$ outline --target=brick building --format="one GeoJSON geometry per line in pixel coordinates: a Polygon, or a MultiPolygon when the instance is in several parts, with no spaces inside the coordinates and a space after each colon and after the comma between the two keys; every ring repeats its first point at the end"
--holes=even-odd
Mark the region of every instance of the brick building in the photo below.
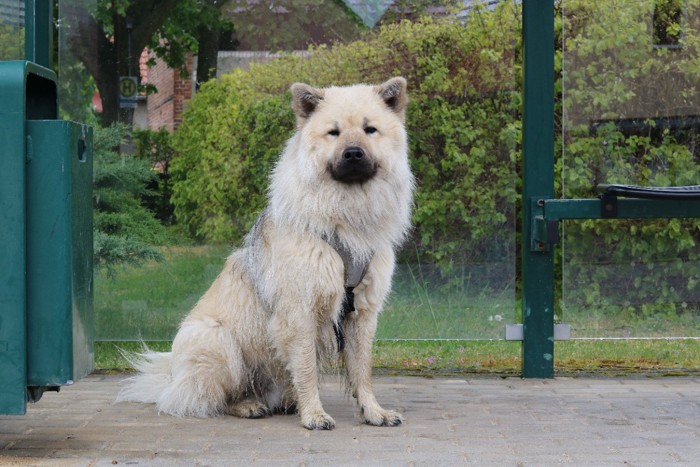
{"type": "Polygon", "coordinates": [[[188,101],[192,98],[194,85],[192,77],[193,57],[189,55],[186,65],[191,75],[183,79],[179,70],[169,68],[165,62],[156,58],[156,64],[150,68],[145,65],[146,57],[141,68],[141,84],[149,84],[157,87],[157,92],[149,95],[145,100],[140,102],[134,120],[135,126],[155,130],[165,127],[172,133],[181,123],[182,113],[188,101]]]}
{"type": "MultiPolygon", "coordinates": [[[[157,64],[149,68],[147,64],[151,56],[149,50],[143,50],[140,59],[140,69],[139,84],[144,85],[154,85],[158,91],[147,96],[139,95],[137,99],[137,105],[133,117],[133,124],[135,128],[157,130],[164,127],[172,133],[182,121],[182,113],[187,103],[193,96],[194,83],[192,70],[194,61],[192,55],[187,58],[186,65],[191,75],[187,78],[182,78],[179,70],[170,68],[163,60],[154,57],[157,64]]],[[[96,112],[102,112],[102,104],[99,93],[96,91],[93,97],[92,104],[96,112]]]]}
{"type": "MultiPolygon", "coordinates": [[[[189,100],[193,97],[196,77],[196,57],[191,56],[187,57],[187,67],[189,74],[188,78],[183,78],[178,70],[170,68],[160,59],[156,58],[156,64],[149,68],[146,64],[149,58],[148,52],[144,51],[141,60],[141,83],[153,85],[157,88],[157,92],[149,95],[144,99],[140,99],[134,117],[134,125],[139,128],[147,128],[155,131],[165,126],[171,133],[177,129],[182,120],[182,113],[189,100]]],[[[250,63],[269,61],[278,55],[267,52],[240,52],[220,51],[217,60],[217,78],[235,68],[248,68],[250,63]]],[[[309,52],[294,52],[305,55],[309,52]]]]}

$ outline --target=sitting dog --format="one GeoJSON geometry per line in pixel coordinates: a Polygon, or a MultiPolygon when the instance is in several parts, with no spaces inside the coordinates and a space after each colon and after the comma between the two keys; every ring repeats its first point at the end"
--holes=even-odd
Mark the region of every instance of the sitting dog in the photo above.
{"type": "Polygon", "coordinates": [[[406,81],[399,76],[377,86],[361,85],[320,89],[298,83],[291,86],[292,104],[298,126],[272,172],[268,203],[240,249],[232,252],[219,276],[181,324],[170,353],[148,352],[130,357],[139,373],[128,380],[117,399],[156,403],[159,411],[179,416],[209,417],[227,414],[254,419],[274,413],[299,411],[302,425],[309,429],[332,429],[336,423],[323,409],[319,395],[319,372],[324,360],[340,353],[346,370],[349,389],[358,402],[365,423],[391,427],[403,423],[400,413],[382,408],[375,398],[371,384],[372,348],[379,313],[390,290],[396,252],[409,230],[414,182],[407,155],[407,137],[404,124],[407,101],[406,81]]]}

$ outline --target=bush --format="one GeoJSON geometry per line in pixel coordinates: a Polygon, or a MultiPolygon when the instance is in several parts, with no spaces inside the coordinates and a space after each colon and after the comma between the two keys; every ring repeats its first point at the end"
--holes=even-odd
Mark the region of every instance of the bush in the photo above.
{"type": "MultiPolygon", "coordinates": [[[[667,220],[621,220],[611,221],[591,220],[569,223],[566,228],[566,236],[568,284],[576,285],[567,293],[567,301],[588,307],[611,310],[624,310],[636,314],[649,315],[661,312],[672,315],[678,312],[694,310],[699,313],[700,271],[700,219],[671,219],[667,220]]],[[[614,124],[607,124],[592,135],[579,135],[571,140],[566,154],[564,180],[569,196],[589,198],[595,196],[593,188],[598,182],[661,186],[690,185],[697,182],[700,165],[686,146],[678,143],[668,130],[661,131],[660,142],[649,136],[624,135],[614,124]],[[665,168],[659,172],[650,168],[660,163],[665,168]]]]}
{"type": "Polygon", "coordinates": [[[139,129],[135,129],[132,136],[136,146],[135,157],[149,162],[153,176],[147,186],[147,191],[142,199],[146,208],[151,211],[160,222],[165,225],[172,225],[174,221],[174,207],[170,200],[172,193],[172,184],[170,170],[170,165],[175,153],[171,140],[171,135],[164,127],[157,131],[139,129]]]}
{"type": "Polygon", "coordinates": [[[97,267],[106,267],[111,274],[115,265],[124,263],[139,264],[146,260],[161,259],[162,255],[155,246],[167,241],[167,235],[164,228],[141,203],[141,197],[148,193],[146,187],[153,177],[148,163],[127,155],[120,155],[116,150],[127,134],[127,128],[122,125],[114,125],[107,128],[96,127],[94,134],[94,155],[93,184],[94,262],[97,267]]]}
{"type": "MultiPolygon", "coordinates": [[[[700,68],[697,59],[700,43],[699,5],[689,3],[685,24],[668,24],[668,31],[684,28],[679,50],[653,46],[650,9],[642,8],[637,2],[607,3],[595,8],[585,0],[570,0],[562,23],[565,52],[565,69],[563,110],[564,140],[557,143],[565,148],[563,158],[558,160],[559,190],[567,198],[593,198],[598,183],[613,183],[664,186],[700,184],[700,159],[695,117],[683,117],[696,112],[700,80],[700,68]]],[[[566,223],[566,281],[573,286],[566,293],[567,302],[590,308],[625,311],[637,315],[665,314],[669,316],[688,311],[700,311],[700,219],[672,219],[668,220],[579,221],[566,223]]],[[[656,2],[668,9],[671,3],[656,2]]]]}
{"type": "MultiPolygon", "coordinates": [[[[515,211],[518,201],[521,134],[520,57],[520,11],[515,2],[501,2],[492,10],[475,9],[462,21],[424,19],[384,26],[363,41],[313,49],[310,57],[285,56],[270,63],[252,66],[249,71],[237,70],[215,82],[207,83],[192,101],[174,138],[179,155],[173,160],[173,200],[178,220],[186,224],[193,234],[215,240],[237,241],[245,234],[264,203],[268,171],[294,127],[287,88],[295,80],[319,86],[382,81],[393,75],[403,75],[409,82],[410,101],[407,116],[412,166],[418,181],[414,214],[414,248],[408,248],[420,261],[436,263],[444,274],[465,263],[508,263],[515,256],[515,211]]],[[[697,58],[700,47],[699,26],[689,19],[681,39],[687,51],[677,55],[652,45],[647,24],[648,11],[629,1],[629,8],[571,0],[558,26],[567,48],[567,82],[558,76],[555,89],[566,89],[566,99],[557,98],[560,119],[556,147],[563,148],[556,155],[557,191],[568,197],[594,198],[597,183],[633,183],[655,185],[700,184],[700,166],[696,133],[692,130],[664,131],[651,120],[634,131],[624,131],[617,120],[639,115],[656,117],[658,98],[686,110],[700,88],[697,58]],[[658,80],[660,72],[669,79],[658,80]]],[[[590,268],[571,268],[566,280],[575,285],[569,296],[588,306],[607,306],[610,296],[637,314],[677,309],[680,302],[688,309],[698,309],[700,221],[675,219],[668,221],[587,221],[566,223],[567,265],[596,264],[590,268]],[[601,267],[601,263],[631,263],[642,265],[624,283],[616,269],[601,267]]],[[[557,51],[557,71],[562,74],[562,50],[557,51]]]]}
{"type": "Polygon", "coordinates": [[[0,23],[0,60],[17,60],[22,58],[24,54],[24,27],[15,27],[11,25],[0,23]]]}
{"type": "Polygon", "coordinates": [[[216,82],[207,83],[189,104],[174,140],[179,153],[173,162],[173,201],[178,221],[185,223],[192,234],[215,240],[237,241],[246,233],[265,202],[268,172],[295,127],[287,87],[296,80],[317,86],[342,85],[360,82],[379,83],[396,74],[408,79],[411,98],[407,120],[413,167],[418,179],[414,219],[416,248],[424,261],[437,261],[445,271],[464,261],[486,261],[504,248],[482,247],[489,238],[513,249],[513,232],[516,176],[512,168],[518,153],[520,128],[514,45],[519,34],[519,17],[513,4],[503,4],[493,12],[475,9],[470,29],[452,21],[423,20],[387,25],[365,41],[312,49],[312,57],[287,56],[268,64],[251,66],[250,71],[234,71],[216,82]]]}
{"type": "Polygon", "coordinates": [[[173,160],[172,171],[174,179],[172,199],[178,221],[185,224],[192,235],[216,241],[238,241],[248,231],[265,202],[268,176],[285,141],[291,135],[294,119],[289,103],[289,93],[257,99],[237,87],[233,78],[229,77],[218,83],[210,82],[206,84],[188,108],[184,122],[174,137],[179,156],[173,160]]]}

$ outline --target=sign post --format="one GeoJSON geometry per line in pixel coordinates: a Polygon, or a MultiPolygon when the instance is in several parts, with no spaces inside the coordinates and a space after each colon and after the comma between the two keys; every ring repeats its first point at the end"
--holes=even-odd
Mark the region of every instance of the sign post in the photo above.
{"type": "Polygon", "coordinates": [[[137,100],[138,82],[136,77],[130,76],[121,76],[119,82],[120,104],[120,108],[131,108],[135,109],[137,106],[137,100]]]}

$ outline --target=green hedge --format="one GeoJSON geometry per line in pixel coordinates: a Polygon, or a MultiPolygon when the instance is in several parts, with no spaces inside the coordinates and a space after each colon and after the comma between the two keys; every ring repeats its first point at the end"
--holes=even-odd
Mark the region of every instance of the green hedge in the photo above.
{"type": "Polygon", "coordinates": [[[411,99],[407,119],[413,169],[419,179],[414,217],[416,247],[423,261],[438,262],[445,272],[466,260],[480,262],[503,256],[503,248],[513,249],[514,206],[517,197],[514,165],[520,149],[520,95],[516,90],[517,71],[514,46],[519,35],[516,6],[506,5],[492,11],[474,11],[474,27],[465,28],[459,23],[426,19],[385,26],[365,41],[314,49],[311,57],[287,56],[265,65],[254,65],[249,72],[237,70],[203,87],[190,104],[174,139],[180,155],[173,163],[173,199],[178,220],[186,224],[192,234],[214,240],[237,241],[246,233],[264,203],[269,170],[295,126],[287,90],[292,81],[303,81],[317,86],[340,85],[362,82],[378,83],[396,74],[408,79],[411,99]],[[497,249],[490,246],[495,238],[500,245],[497,249]]]}
{"type": "MultiPolygon", "coordinates": [[[[407,113],[412,166],[418,180],[412,245],[407,248],[414,261],[436,263],[445,275],[461,264],[509,261],[514,257],[516,214],[518,203],[521,139],[520,6],[504,1],[493,10],[476,9],[460,21],[423,19],[384,26],[363,41],[313,49],[310,57],[286,56],[267,64],[255,65],[248,71],[237,70],[214,82],[207,83],[190,103],[174,141],[179,155],[173,160],[173,201],[179,222],[184,223],[192,234],[213,240],[240,241],[266,200],[267,174],[294,126],[287,90],[292,81],[301,81],[318,86],[382,81],[396,74],[408,78],[411,101],[407,113]]],[[[613,121],[625,107],[645,111],[645,81],[636,78],[668,73],[678,92],[692,103],[700,70],[697,63],[699,36],[690,21],[682,37],[688,53],[674,56],[642,38],[649,11],[639,7],[636,15],[606,3],[598,9],[589,1],[571,0],[557,30],[568,47],[567,82],[557,76],[557,90],[565,86],[566,100],[556,99],[565,116],[556,121],[567,129],[557,135],[557,190],[569,197],[593,197],[596,183],[700,184],[700,164],[695,131],[664,131],[650,124],[645,133],[624,131],[613,121]],[[594,128],[576,114],[597,116],[602,123],[594,128]],[[606,70],[610,68],[625,80],[614,79],[606,70]]],[[[610,280],[617,274],[610,268],[571,268],[566,278],[582,285],[569,296],[586,305],[610,305],[603,297],[635,296],[622,306],[639,313],[684,309],[698,310],[700,222],[693,220],[618,222],[583,221],[566,225],[568,266],[595,263],[664,262],[673,264],[662,271],[653,265],[630,285],[610,280]]],[[[557,51],[559,75],[562,55],[557,51]]]]}
{"type": "Polygon", "coordinates": [[[182,125],[173,140],[179,156],[173,159],[171,168],[174,181],[172,199],[178,221],[185,224],[193,235],[216,241],[239,241],[252,225],[260,209],[264,206],[268,175],[286,139],[290,136],[294,120],[289,103],[289,93],[257,97],[240,88],[234,76],[227,76],[220,82],[206,84],[188,108],[182,125]]]}
{"type": "MultiPolygon", "coordinates": [[[[566,198],[590,198],[596,196],[595,187],[598,183],[614,183],[663,186],[700,184],[700,142],[692,114],[697,114],[700,89],[700,3],[671,0],[656,2],[602,2],[598,8],[586,0],[567,0],[565,14],[560,25],[564,45],[563,112],[564,139],[557,142],[566,148],[557,163],[559,190],[566,198]],[[665,24],[671,36],[682,30],[679,48],[658,47],[651,19],[669,21],[665,10],[685,7],[682,23],[665,24]]],[[[666,220],[584,221],[566,223],[565,297],[567,302],[597,309],[621,310],[636,315],[666,314],[670,316],[689,311],[700,313],[700,221],[687,219],[666,220]]]]}

